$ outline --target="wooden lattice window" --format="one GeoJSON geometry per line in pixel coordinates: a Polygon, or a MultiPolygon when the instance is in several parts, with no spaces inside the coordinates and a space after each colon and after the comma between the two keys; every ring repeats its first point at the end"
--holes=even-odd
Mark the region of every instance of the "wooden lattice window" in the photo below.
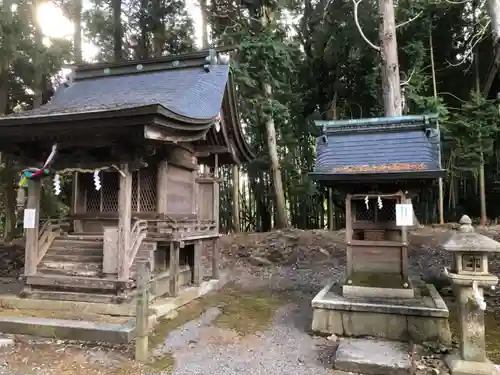
{"type": "Polygon", "coordinates": [[[373,197],[369,198],[368,210],[365,201],[362,199],[355,199],[352,201],[352,205],[355,215],[355,221],[380,222],[396,221],[396,199],[382,199],[382,208],[378,207],[377,199],[373,197]]]}
{"type": "MultiPolygon", "coordinates": [[[[118,172],[104,172],[100,174],[102,187],[99,191],[95,190],[92,174],[85,174],[82,179],[86,192],[86,205],[85,203],[86,212],[118,212],[118,199],[120,179],[118,172]]],[[[133,172],[132,179],[132,212],[152,212],[156,211],[156,175],[154,169],[141,169],[143,170],[133,172]]]]}
{"type": "Polygon", "coordinates": [[[118,173],[112,172],[100,172],[101,185],[102,187],[99,191],[95,190],[93,178],[93,174],[87,174],[83,175],[83,179],[86,190],[86,212],[118,212],[118,198],[119,178],[118,173]]]}
{"type": "Polygon", "coordinates": [[[367,208],[364,200],[356,199],[352,201],[352,205],[354,212],[355,216],[355,221],[363,221],[374,222],[375,217],[374,214],[373,200],[370,200],[368,210],[367,208]]]}
{"type": "Polygon", "coordinates": [[[157,199],[156,192],[156,185],[157,183],[155,170],[147,168],[149,169],[144,169],[134,172],[133,176],[132,193],[132,211],[137,212],[155,212],[157,199]]]}

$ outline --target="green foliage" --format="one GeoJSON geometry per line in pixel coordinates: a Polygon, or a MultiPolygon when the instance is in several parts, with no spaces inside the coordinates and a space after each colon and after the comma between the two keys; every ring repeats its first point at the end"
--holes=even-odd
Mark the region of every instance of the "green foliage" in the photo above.
{"type": "Polygon", "coordinates": [[[460,109],[452,114],[447,125],[447,129],[453,137],[455,151],[457,156],[454,167],[460,170],[467,171],[476,171],[478,167],[494,153],[494,147],[499,128],[498,124],[500,120],[498,102],[486,99],[481,95],[473,91],[470,95],[470,99],[463,104],[460,109]]]}

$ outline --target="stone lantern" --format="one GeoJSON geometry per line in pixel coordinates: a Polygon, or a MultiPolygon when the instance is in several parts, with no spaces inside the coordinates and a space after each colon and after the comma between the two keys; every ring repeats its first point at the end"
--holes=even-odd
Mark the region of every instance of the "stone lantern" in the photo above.
{"type": "Polygon", "coordinates": [[[453,253],[453,264],[450,272],[445,268],[445,273],[448,277],[453,287],[454,293],[459,305],[459,336],[460,354],[447,356],[446,361],[452,374],[467,375],[490,375],[495,373],[495,366],[486,358],[485,345],[485,335],[484,312],[486,305],[483,295],[483,287],[494,288],[498,282],[498,278],[488,272],[488,253],[500,252],[500,243],[473,231],[471,219],[465,215],[460,220],[460,227],[443,246],[444,249],[453,253]]]}

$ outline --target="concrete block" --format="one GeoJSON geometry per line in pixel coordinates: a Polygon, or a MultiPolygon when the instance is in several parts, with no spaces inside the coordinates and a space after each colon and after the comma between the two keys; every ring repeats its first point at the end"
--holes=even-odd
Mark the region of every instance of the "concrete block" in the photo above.
{"type": "Polygon", "coordinates": [[[342,312],[334,310],[323,309],[317,308],[319,309],[313,309],[312,328],[313,332],[333,334],[344,336],[344,332],[342,320],[342,312]]]}
{"type": "Polygon", "coordinates": [[[335,369],[348,372],[361,373],[365,375],[407,375],[413,373],[413,368],[409,345],[404,343],[380,340],[356,339],[344,339],[339,344],[335,358],[335,369]]]}
{"type": "Polygon", "coordinates": [[[452,343],[451,333],[448,319],[435,317],[408,316],[407,319],[408,332],[410,337],[416,342],[421,342],[436,341],[448,346],[452,343]]]}
{"type": "Polygon", "coordinates": [[[130,342],[135,336],[135,320],[131,320],[123,324],[101,323],[86,321],[69,320],[28,317],[7,317],[0,317],[0,332],[11,334],[18,334],[63,339],[78,340],[95,342],[126,343],[130,342]]]}
{"type": "Polygon", "coordinates": [[[342,314],[342,318],[345,335],[357,337],[364,336],[370,336],[394,340],[407,340],[408,338],[407,323],[405,315],[387,314],[364,312],[352,312],[344,311],[342,314]]]}
{"type": "Polygon", "coordinates": [[[342,292],[344,297],[360,297],[383,298],[414,298],[415,294],[413,288],[391,288],[369,287],[350,285],[343,285],[342,292]]]}

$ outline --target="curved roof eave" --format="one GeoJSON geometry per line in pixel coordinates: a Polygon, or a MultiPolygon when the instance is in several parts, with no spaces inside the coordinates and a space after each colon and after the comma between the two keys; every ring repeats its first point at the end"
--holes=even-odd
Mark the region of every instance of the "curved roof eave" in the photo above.
{"type": "Polygon", "coordinates": [[[227,124],[231,127],[232,132],[234,136],[236,151],[240,155],[238,158],[240,162],[244,163],[252,161],[255,157],[254,153],[251,151],[241,127],[240,122],[235,95],[234,96],[235,88],[231,71],[230,70],[229,74],[227,86],[227,100],[230,107],[231,124],[227,124]]]}

